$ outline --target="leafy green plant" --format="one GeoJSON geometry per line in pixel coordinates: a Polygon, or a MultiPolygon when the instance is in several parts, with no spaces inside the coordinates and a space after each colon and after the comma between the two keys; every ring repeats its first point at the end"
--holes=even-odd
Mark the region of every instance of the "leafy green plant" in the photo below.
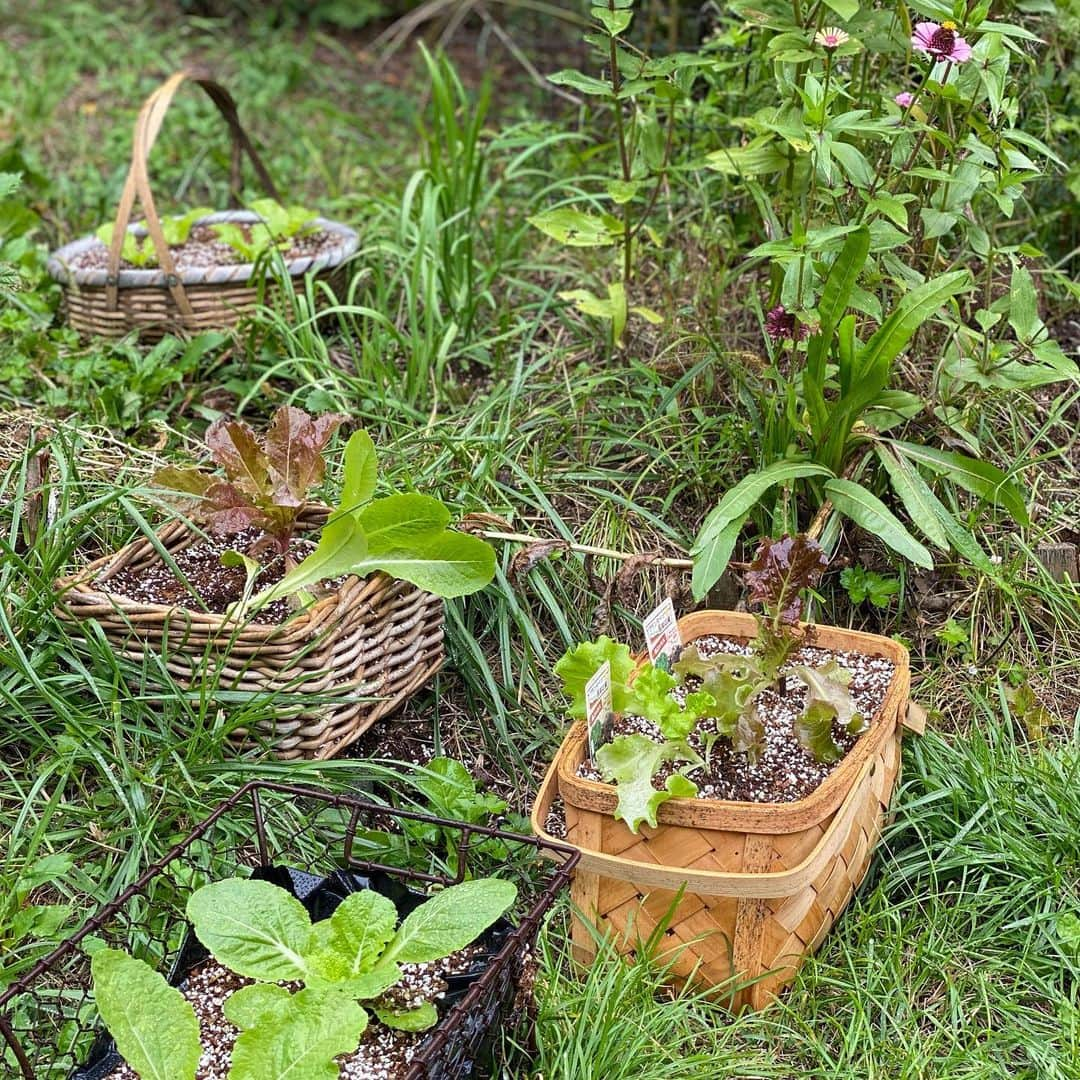
{"type": "Polygon", "coordinates": [[[226,535],[257,527],[264,535],[245,551],[251,557],[270,545],[288,560],[299,515],[306,505],[312,488],[324,479],[325,467],[324,451],[330,439],[345,418],[338,414],[328,414],[315,418],[292,406],[281,406],[276,412],[263,438],[259,438],[245,422],[220,419],[208,428],[205,441],[214,461],[226,472],[224,481],[200,469],[168,467],[158,471],[153,480],[159,486],[196,498],[191,511],[194,518],[219,534],[226,535]]]}
{"type": "Polygon", "coordinates": [[[39,857],[16,873],[0,873],[0,989],[4,988],[38,957],[56,944],[62,927],[71,918],[74,909],[70,904],[34,902],[32,898],[36,891],[61,879],[73,868],[74,861],[70,855],[57,853],[39,857]]]}
{"type": "Polygon", "coordinates": [[[698,787],[688,774],[709,761],[714,743],[722,737],[752,762],[761,754],[765,728],[759,713],[761,695],[769,689],[784,695],[788,672],[806,685],[806,703],[794,726],[797,739],[818,761],[835,762],[841,752],[831,733],[835,722],[854,735],[866,727],[848,690],[851,674],[833,662],[818,668],[789,663],[807,637],[799,628],[804,592],[813,586],[828,563],[819,544],[803,535],[763,541],[746,575],[751,601],[764,607],[750,655],[727,653],[704,656],[693,642],[683,648],[670,673],[648,661],[632,668],[628,648],[605,637],[578,646],[564,655],[555,668],[571,701],[570,716],[585,716],[585,685],[602,663],[611,663],[613,709],[649,719],[659,730],[661,741],[640,733],[618,735],[596,750],[595,762],[607,782],[614,782],[619,796],[616,814],[635,832],[643,820],[655,827],[657,809],[670,797],[694,797],[698,787]],[[675,760],[687,763],[666,778],[663,790],[652,782],[662,766],[675,760]],[[688,739],[696,731],[706,750],[703,759],[688,739]],[[693,690],[686,683],[690,677],[699,681],[693,690]]]}
{"type": "MultiPolygon", "coordinates": [[[[478,879],[446,888],[418,906],[399,922],[394,903],[369,889],[347,895],[329,918],[314,924],[300,901],[271,882],[234,878],[203,886],[189,897],[186,913],[198,938],[220,964],[254,982],[231,993],[223,1005],[226,1018],[240,1029],[232,1053],[229,1080],[263,1080],[271,1076],[337,1077],[336,1057],[354,1051],[369,1022],[365,1001],[385,1026],[422,1032],[437,1023],[438,1013],[431,1001],[403,1011],[380,1000],[403,978],[402,964],[437,961],[469,945],[511,907],[517,895],[514,884],[494,878],[478,879]],[[281,985],[283,981],[303,984],[295,992],[281,985]]],[[[98,947],[91,959],[95,1001],[120,1054],[146,1080],[194,1080],[201,1052],[199,1023],[188,1000],[147,964],[119,950],[98,947]]]]}
{"type": "Polygon", "coordinates": [[[199,469],[168,467],[155,474],[155,483],[185,497],[192,516],[218,534],[230,535],[255,527],[263,533],[241,554],[253,559],[269,547],[285,560],[286,571],[282,579],[236,609],[237,616],[278,598],[302,594],[322,581],[352,574],[363,577],[381,570],[443,597],[461,596],[481,589],[492,580],[495,570],[494,550],[482,539],[449,529],[450,512],[438,499],[415,493],[400,493],[374,500],[378,468],[375,446],[366,431],[355,431],[346,444],[340,502],[323,527],[315,550],[298,564],[290,551],[301,511],[325,473],[324,447],[345,417],[333,413],[314,418],[294,406],[279,407],[264,437],[259,439],[248,425],[237,421],[217,420],[206,433],[211,456],[225,470],[225,480],[199,469]]]}
{"type": "Polygon", "coordinates": [[[900,582],[898,578],[881,574],[875,571],[868,570],[860,566],[852,566],[844,569],[840,576],[841,583],[853,603],[858,604],[868,600],[875,608],[886,608],[890,606],[892,598],[900,592],[900,582]]]}
{"type": "MultiPolygon", "coordinates": [[[[130,227],[125,233],[121,251],[121,259],[139,268],[148,268],[157,265],[157,255],[152,239],[145,230],[133,231],[130,227]]],[[[200,220],[214,211],[208,207],[197,207],[182,215],[165,216],[160,219],[162,233],[168,247],[179,246],[187,242],[192,227],[200,220]]],[[[111,246],[115,227],[112,222],[99,227],[95,234],[104,245],[111,246]]]]}
{"type": "Polygon", "coordinates": [[[573,302],[582,313],[610,322],[614,345],[621,342],[630,314],[657,325],[663,318],[649,307],[632,303],[634,270],[639,248],[646,239],[659,246],[660,238],[648,222],[668,178],[679,104],[689,101],[695,78],[707,59],[680,53],[651,60],[624,37],[634,19],[633,0],[599,0],[590,8],[594,26],[586,37],[607,73],[604,79],[572,69],[550,75],[548,81],[604,103],[611,110],[616,158],[615,174],[596,198],[609,208],[598,214],[563,204],[530,217],[530,223],[544,234],[571,248],[617,247],[621,254],[618,278],[607,283],[604,296],[585,288],[562,291],[560,297],[573,302]]]}
{"type": "Polygon", "coordinates": [[[259,221],[249,224],[242,224],[234,222],[220,222],[212,224],[211,228],[218,237],[241,256],[245,261],[254,263],[266,252],[290,247],[296,238],[318,231],[315,212],[305,207],[297,205],[284,205],[271,198],[266,198],[247,203],[247,208],[259,216],[259,221]]]}
{"type": "Polygon", "coordinates": [[[929,569],[934,565],[932,555],[872,489],[887,483],[915,526],[932,545],[946,551],[952,549],[988,573],[995,573],[988,557],[924,479],[922,468],[999,506],[1022,525],[1029,522],[1023,492],[1001,469],[983,461],[885,435],[922,407],[918,396],[888,389],[893,364],[928,318],[952,297],[971,286],[967,270],[954,271],[911,288],[865,342],[858,341],[856,315],[848,313],[871,243],[870,231],[863,226],[849,232],[823,286],[815,332],[794,347],[806,363],[791,380],[781,380],[773,415],[777,418],[764,449],[776,455],[729,490],[705,520],[693,546],[695,596],[703,596],[725,570],[746,518],[778,487],[795,482],[803,485],[809,499],[873,532],[899,555],[929,569]]]}
{"type": "MultiPolygon", "coordinates": [[[[492,824],[494,817],[505,817],[508,805],[505,799],[479,789],[476,780],[461,762],[449,757],[435,757],[425,765],[407,774],[390,791],[394,805],[431,814],[452,821],[485,826],[492,824]]],[[[366,857],[388,865],[428,870],[434,859],[441,859],[441,867],[452,874],[458,873],[460,830],[400,817],[394,821],[401,831],[357,830],[356,843],[367,845],[366,857]]],[[[469,842],[467,869],[505,864],[513,846],[500,839],[475,836],[469,842]]],[[[528,833],[528,819],[512,816],[503,825],[513,831],[528,833]]]]}

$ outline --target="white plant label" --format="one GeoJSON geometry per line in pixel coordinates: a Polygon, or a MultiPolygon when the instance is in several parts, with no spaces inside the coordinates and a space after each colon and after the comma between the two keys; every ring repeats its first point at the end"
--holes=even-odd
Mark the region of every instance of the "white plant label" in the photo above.
{"type": "Polygon", "coordinates": [[[671,661],[682,645],[681,637],[672,600],[668,597],[645,618],[643,625],[649,656],[654,663],[663,655],[671,661]]]}
{"type": "Polygon", "coordinates": [[[605,661],[585,685],[586,717],[590,750],[590,755],[595,759],[596,752],[603,743],[603,730],[613,710],[612,701],[611,668],[610,661],[605,661]]]}

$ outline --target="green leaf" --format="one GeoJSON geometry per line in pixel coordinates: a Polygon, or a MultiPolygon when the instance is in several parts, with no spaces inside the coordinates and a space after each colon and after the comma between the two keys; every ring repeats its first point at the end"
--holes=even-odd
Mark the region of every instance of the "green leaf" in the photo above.
{"type": "Polygon", "coordinates": [[[890,366],[924,322],[950,298],[970,286],[971,276],[968,270],[960,270],[935,278],[916,287],[906,294],[894,310],[866,344],[860,363],[864,369],[890,366]]]}
{"type": "Polygon", "coordinates": [[[749,511],[747,511],[729,523],[723,530],[713,531],[707,536],[703,532],[695,542],[693,550],[692,590],[695,600],[701,600],[724,573],[749,511]]]}
{"type": "Polygon", "coordinates": [[[407,581],[426,591],[443,598],[453,598],[475,593],[490,583],[495,576],[495,554],[490,544],[476,536],[446,530],[422,547],[394,549],[370,554],[352,567],[350,572],[363,577],[375,571],[383,571],[392,577],[407,581]]]}
{"type": "Polygon", "coordinates": [[[836,715],[836,709],[827,702],[818,700],[809,705],[795,720],[793,725],[796,736],[801,746],[808,750],[818,762],[831,763],[840,759],[842,753],[832,736],[832,725],[836,715]]]}
{"type": "Polygon", "coordinates": [[[809,463],[784,460],[775,463],[746,477],[728,491],[706,518],[691,550],[694,563],[692,586],[695,598],[700,600],[721,576],[729,560],[743,522],[751,509],[767,491],[778,484],[810,476],[833,476],[832,472],[825,467],[809,463]]]}
{"type": "Polygon", "coordinates": [[[904,506],[912,522],[934,545],[943,550],[949,550],[948,541],[933,508],[934,497],[928,486],[912,465],[888,446],[878,444],[875,449],[890,478],[894,490],[904,506]]]}
{"type": "Polygon", "coordinates": [[[721,173],[749,178],[780,173],[788,167],[791,151],[783,149],[784,145],[771,134],[758,135],[746,145],[713,151],[705,157],[709,167],[721,173]]]}
{"type": "Polygon", "coordinates": [[[614,97],[613,87],[609,83],[569,68],[552,74],[547,77],[550,82],[556,85],[565,86],[587,95],[595,96],[614,97]]]}
{"type": "Polygon", "coordinates": [[[404,973],[397,963],[391,962],[381,963],[339,988],[360,1000],[371,1000],[379,997],[399,982],[404,973]]]}
{"type": "Polygon", "coordinates": [[[355,978],[371,970],[378,963],[387,944],[393,938],[397,921],[397,911],[392,901],[371,889],[349,894],[339,905],[330,917],[323,945],[309,960],[313,971],[332,982],[344,982],[355,978]]]}
{"type": "Polygon", "coordinates": [[[213,478],[200,470],[193,468],[180,468],[169,466],[156,471],[152,478],[152,483],[156,486],[168,491],[182,493],[198,497],[203,497],[215,482],[213,478]]]}
{"type": "Polygon", "coordinates": [[[981,498],[1002,507],[1022,526],[1030,525],[1030,520],[1022,491],[1004,472],[995,466],[955,452],[938,450],[918,444],[893,440],[892,444],[904,457],[923,465],[944,476],[981,498]]]}
{"type": "Polygon", "coordinates": [[[353,433],[346,444],[343,457],[343,471],[340,507],[344,512],[353,512],[370,501],[374,494],[378,472],[377,455],[374,443],[369,434],[362,429],[353,433]]]}
{"type": "Polygon", "coordinates": [[[304,957],[310,946],[312,931],[311,920],[303,905],[283,888],[266,881],[232,878],[209,884],[195,891],[188,900],[186,912],[198,938],[217,960],[239,975],[272,982],[304,979],[307,969],[304,957]]]}
{"type": "Polygon", "coordinates": [[[405,1010],[394,1010],[377,1007],[374,1010],[379,1020],[386,1026],[394,1029],[412,1032],[418,1032],[428,1030],[436,1024],[439,1018],[436,1006],[430,1002],[425,1002],[416,1008],[405,1010]]]}
{"type": "Polygon", "coordinates": [[[607,195],[618,205],[622,205],[631,201],[642,186],[641,181],[610,180],[606,186],[607,195]]]}
{"type": "Polygon", "coordinates": [[[367,555],[372,556],[397,549],[426,546],[439,538],[450,521],[450,512],[439,500],[425,495],[409,493],[402,493],[376,500],[370,503],[359,512],[358,518],[367,539],[367,555]]]}
{"type": "Polygon", "coordinates": [[[693,797],[697,792],[696,784],[677,772],[668,777],[664,791],[653,788],[652,779],[662,764],[679,756],[680,750],[671,743],[658,743],[642,734],[619,735],[597,751],[596,762],[606,780],[616,784],[618,800],[615,817],[624,821],[632,832],[637,832],[643,820],[653,827],[657,825],[656,813],[660,805],[673,797],[693,797]]]}
{"type": "Polygon", "coordinates": [[[249,1030],[261,1024],[276,1024],[289,1009],[292,995],[286,988],[274,983],[254,983],[242,987],[229,995],[224,1001],[223,1011],[226,1018],[242,1031],[249,1030]]]}
{"type": "Polygon", "coordinates": [[[513,905],[517,894],[516,886],[511,882],[494,878],[479,878],[449,887],[437,893],[406,916],[379,963],[423,963],[443,958],[469,945],[513,905]]]}
{"type": "Polygon", "coordinates": [[[354,1001],[336,992],[305,988],[290,996],[288,1008],[274,1018],[242,1032],[236,1039],[228,1080],[337,1080],[340,1070],[335,1058],[355,1050],[367,1026],[368,1016],[364,1009],[354,1001]]]}
{"type": "Polygon", "coordinates": [[[826,5],[844,21],[849,21],[857,15],[860,9],[857,0],[825,0],[826,5]]]}
{"type": "Polygon", "coordinates": [[[909,560],[928,569],[933,568],[933,560],[928,550],[915,539],[889,509],[873,494],[857,483],[843,479],[833,479],[826,482],[825,493],[837,510],[878,537],[890,547],[909,560]]]}
{"type": "Polygon", "coordinates": [[[807,708],[824,702],[831,710],[833,716],[849,733],[856,734],[864,730],[866,721],[859,712],[850,691],[851,672],[841,667],[834,659],[819,668],[805,665],[794,665],[790,671],[807,686],[807,708]]]}
{"type": "Polygon", "coordinates": [[[194,1080],[201,1054],[200,1028],[192,1006],[176,988],[170,986],[164,977],[143,962],[119,950],[104,948],[96,950],[91,960],[95,1002],[103,1022],[115,1041],[119,1053],[142,1080],[194,1080]]]}
{"type": "Polygon", "coordinates": [[[764,493],[774,486],[796,479],[814,476],[832,476],[830,470],[822,466],[806,462],[783,460],[774,463],[744,478],[726,493],[706,518],[694,546],[695,552],[712,533],[723,531],[733,521],[743,516],[752,509],[764,493]]]}
{"type": "Polygon", "coordinates": [[[615,219],[606,217],[602,218],[568,207],[559,207],[528,218],[529,223],[542,232],[563,244],[576,247],[589,247],[609,245],[615,243],[622,231],[615,219]]]}
{"type": "Polygon", "coordinates": [[[297,592],[321,581],[346,575],[362,564],[367,552],[366,536],[355,514],[336,514],[324,525],[316,549],[278,582],[255,597],[251,605],[256,608],[275,599],[297,592]]]}
{"type": "Polygon", "coordinates": [[[585,642],[566,652],[554,666],[554,672],[561,679],[564,692],[570,700],[566,712],[571,718],[586,719],[585,686],[607,660],[611,666],[612,706],[615,712],[620,713],[626,710],[633,699],[632,691],[627,686],[635,665],[628,647],[602,635],[594,642],[585,642]]]}
{"type": "Polygon", "coordinates": [[[689,695],[686,709],[670,696],[670,691],[678,684],[678,680],[651,663],[645,663],[631,686],[633,697],[626,710],[636,713],[655,723],[667,739],[677,740],[686,738],[702,714],[699,709],[712,707],[715,703],[709,693],[691,703],[689,695]]]}
{"type": "Polygon", "coordinates": [[[616,10],[595,6],[590,9],[593,17],[602,23],[609,36],[616,37],[622,34],[631,23],[633,13],[631,9],[616,10]]]}

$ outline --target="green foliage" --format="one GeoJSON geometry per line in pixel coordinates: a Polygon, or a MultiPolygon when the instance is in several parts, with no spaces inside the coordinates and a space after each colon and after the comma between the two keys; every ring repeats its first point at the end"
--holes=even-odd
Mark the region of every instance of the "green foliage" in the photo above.
{"type": "Polygon", "coordinates": [[[249,202],[246,207],[258,216],[259,220],[253,223],[221,222],[212,223],[210,227],[219,239],[235,251],[245,262],[254,263],[273,250],[287,250],[298,238],[319,230],[314,220],[318,215],[306,207],[295,205],[284,206],[270,197],[249,202]]]}
{"type": "Polygon", "coordinates": [[[73,914],[72,905],[65,903],[39,903],[31,899],[41,887],[59,883],[73,869],[74,861],[70,855],[57,853],[39,856],[15,872],[0,872],[0,991],[9,984],[38,957],[59,940],[63,928],[73,914]]]}
{"type": "Polygon", "coordinates": [[[693,797],[697,791],[696,785],[687,776],[677,772],[667,777],[664,788],[659,790],[654,787],[653,778],[662,765],[680,756],[680,749],[672,742],[659,743],[643,734],[618,735],[597,751],[596,762],[606,780],[616,785],[618,800],[615,816],[625,822],[632,832],[637,832],[643,821],[654,827],[657,823],[656,812],[662,804],[672,797],[693,797]]]}
{"type": "Polygon", "coordinates": [[[566,713],[575,719],[584,719],[586,715],[585,685],[605,662],[611,663],[612,706],[616,713],[626,711],[634,697],[629,687],[630,678],[635,666],[628,646],[615,642],[604,634],[593,642],[584,642],[567,651],[554,667],[554,672],[561,678],[564,692],[571,699],[566,713]]]}
{"type": "Polygon", "coordinates": [[[323,580],[351,573],[361,577],[381,571],[445,598],[468,595],[485,587],[494,578],[495,564],[493,548],[480,538],[447,529],[451,514],[437,498],[404,492],[369,502],[375,464],[373,444],[365,432],[354,433],[355,447],[345,449],[342,503],[324,526],[316,550],[252,602],[258,606],[278,597],[291,595],[323,580]]]}
{"type": "MultiPolygon", "coordinates": [[[[225,1002],[225,1016],[242,1030],[233,1050],[230,1076],[240,1080],[295,1074],[314,1077],[335,1077],[339,1069],[333,1059],[356,1049],[369,1018],[357,1000],[376,1000],[402,977],[400,963],[423,963],[440,959],[468,946],[511,907],[518,893],[514,884],[494,878],[478,879],[446,888],[414,908],[399,924],[393,902],[369,890],[349,894],[326,920],[314,925],[302,904],[282,888],[265,881],[235,878],[207,884],[190,895],[186,911],[198,938],[218,961],[238,974],[258,981],[233,993],[225,1002]],[[276,983],[288,981],[306,984],[294,993],[276,983]]],[[[142,1076],[162,1080],[194,1079],[201,1051],[198,1021],[189,1002],[146,963],[114,949],[97,949],[92,959],[95,999],[102,1018],[123,1057],[142,1076]]],[[[417,1032],[435,1024],[439,1016],[432,1003],[401,1012],[376,1004],[376,1013],[389,1025],[417,1032]]]]}
{"type": "Polygon", "coordinates": [[[840,580],[852,603],[858,604],[868,600],[876,608],[888,608],[894,596],[900,592],[900,579],[868,570],[860,566],[846,567],[841,573],[840,580]]]}
{"type": "MultiPolygon", "coordinates": [[[[215,463],[226,472],[224,482],[200,469],[164,468],[153,479],[158,486],[194,497],[191,514],[218,534],[228,535],[253,527],[259,528],[283,556],[289,552],[299,515],[307,503],[311,489],[321,481],[325,472],[324,448],[345,417],[334,414],[313,418],[293,405],[279,408],[261,440],[245,422],[219,419],[207,431],[206,444],[215,463]]],[[[257,552],[264,545],[258,541],[249,555],[257,552]]]]}
{"type": "Polygon", "coordinates": [[[118,1052],[143,1080],[194,1080],[201,1053],[199,1025],[192,1005],[158,973],[145,963],[119,950],[104,948],[94,952],[91,961],[95,1003],[101,1018],[116,1042],[118,1052]]]}

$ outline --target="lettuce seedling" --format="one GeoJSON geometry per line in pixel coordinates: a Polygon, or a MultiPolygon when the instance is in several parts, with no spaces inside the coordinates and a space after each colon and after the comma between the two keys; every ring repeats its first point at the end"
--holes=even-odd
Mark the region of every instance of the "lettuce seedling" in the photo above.
{"type": "Polygon", "coordinates": [[[154,484],[197,498],[190,510],[192,518],[215,533],[230,535],[256,526],[264,535],[243,553],[253,558],[266,548],[274,548],[290,563],[290,549],[300,513],[307,503],[311,489],[322,480],[325,472],[324,448],[345,417],[334,413],[313,418],[293,405],[278,408],[264,437],[259,438],[245,422],[220,419],[209,428],[205,439],[213,460],[226,472],[223,480],[200,469],[165,468],[154,474],[154,484]]]}
{"type": "Polygon", "coordinates": [[[247,208],[259,216],[260,221],[243,225],[233,222],[222,222],[213,224],[212,229],[220,239],[236,252],[247,262],[254,263],[266,252],[275,248],[287,249],[294,239],[318,231],[316,212],[299,205],[285,206],[270,198],[250,202],[247,208]]]}
{"type": "MultiPolygon", "coordinates": [[[[147,235],[140,236],[133,231],[126,230],[121,249],[121,258],[126,262],[138,268],[148,268],[157,265],[157,255],[151,238],[147,235]]],[[[94,235],[107,247],[111,246],[115,228],[114,224],[110,223],[100,226],[94,235]]]]}
{"type": "MultiPolygon", "coordinates": [[[[284,1076],[332,1080],[339,1074],[335,1058],[355,1050],[370,1020],[364,1000],[384,1025],[410,1031],[424,1031],[439,1020],[432,1002],[405,1011],[384,1006],[379,1001],[404,975],[400,964],[437,961],[468,946],[511,907],[518,891],[512,883],[489,877],[448,887],[417,907],[399,923],[394,903],[370,889],[348,895],[329,918],[314,924],[300,901],[271,882],[234,878],[204,886],[189,897],[186,913],[198,938],[220,964],[254,982],[233,992],[225,1001],[224,1014],[240,1031],[233,1049],[229,1080],[256,1080],[284,1076]],[[302,983],[295,992],[279,983],[302,983]]],[[[102,1018],[123,1057],[144,1080],[194,1080],[201,1051],[199,1025],[190,1003],[146,963],[115,949],[99,948],[90,959],[95,998],[102,1018]]]]}

